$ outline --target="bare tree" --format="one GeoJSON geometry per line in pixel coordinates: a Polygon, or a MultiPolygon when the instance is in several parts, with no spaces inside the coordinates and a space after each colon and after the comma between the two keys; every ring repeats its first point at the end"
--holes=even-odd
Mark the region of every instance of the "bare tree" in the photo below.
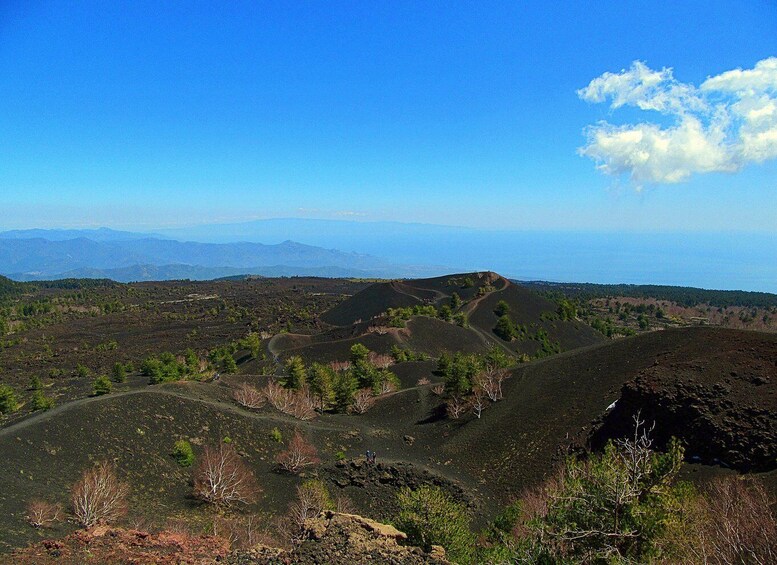
{"type": "Polygon", "coordinates": [[[25,518],[28,523],[35,528],[39,528],[48,527],[62,519],[62,505],[52,503],[38,499],[34,499],[28,504],[25,518]]]}
{"type": "Polygon", "coordinates": [[[296,391],[293,395],[291,404],[288,408],[287,413],[296,418],[302,420],[312,420],[317,416],[315,400],[311,394],[308,387],[303,387],[303,389],[296,391]]]}
{"type": "Polygon", "coordinates": [[[459,419],[469,410],[469,403],[465,398],[458,396],[451,396],[446,403],[446,412],[449,417],[453,419],[459,419]]]}
{"type": "Polygon", "coordinates": [[[288,540],[293,544],[301,542],[304,538],[306,521],[317,517],[325,510],[335,510],[339,512],[347,511],[350,507],[350,500],[340,496],[336,501],[332,500],[324,483],[318,480],[310,480],[297,487],[297,498],[289,505],[288,510],[281,522],[280,530],[284,538],[288,540]]]}
{"type": "Polygon", "coordinates": [[[297,500],[290,505],[289,512],[294,523],[301,529],[304,525],[305,520],[317,517],[323,510],[331,508],[334,505],[324,484],[319,481],[309,481],[297,487],[297,500]]]}
{"type": "Polygon", "coordinates": [[[419,378],[416,384],[416,386],[425,386],[431,384],[431,382],[429,378],[425,377],[420,377],[422,378],[419,378]]]}
{"type": "Polygon", "coordinates": [[[293,437],[290,441],[287,449],[279,453],[276,457],[276,461],[282,469],[294,474],[298,473],[304,468],[308,466],[314,465],[320,462],[316,448],[302,436],[299,431],[296,431],[293,437]]]}
{"type": "Polygon", "coordinates": [[[370,363],[377,368],[382,369],[386,369],[394,364],[394,359],[389,355],[381,354],[371,351],[368,355],[367,359],[369,363],[370,363]]]}
{"type": "Polygon", "coordinates": [[[247,408],[253,409],[257,409],[264,405],[267,400],[267,396],[252,386],[247,383],[242,383],[233,391],[233,397],[237,403],[247,408]]]}
{"type": "Polygon", "coordinates": [[[707,563],[724,564],[742,563],[765,564],[777,562],[777,522],[772,511],[773,502],[760,482],[742,477],[721,477],[710,482],[702,499],[696,527],[699,540],[691,540],[689,546],[697,558],[707,563]]]}
{"type": "Polygon", "coordinates": [[[334,361],[330,363],[330,367],[336,372],[341,372],[349,370],[351,367],[350,361],[334,361]]]}
{"type": "Polygon", "coordinates": [[[431,388],[431,392],[437,396],[443,396],[445,389],[443,384],[436,384],[431,388]]]}
{"type": "Polygon", "coordinates": [[[387,394],[397,391],[397,387],[395,383],[385,378],[380,384],[380,395],[387,394]]]}
{"type": "Polygon", "coordinates": [[[472,404],[473,414],[479,419],[481,418],[482,412],[487,405],[485,400],[486,398],[486,394],[481,386],[477,385],[473,389],[472,399],[471,404],[472,404]]]}
{"type": "Polygon", "coordinates": [[[316,409],[316,402],[307,386],[295,391],[287,389],[274,382],[269,382],[262,391],[262,395],[266,398],[273,407],[282,412],[301,420],[309,420],[313,419],[317,416],[316,409]]]}
{"type": "Polygon", "coordinates": [[[479,386],[487,396],[490,401],[495,402],[503,398],[502,387],[502,383],[507,377],[509,373],[506,369],[493,368],[489,368],[477,375],[475,379],[475,387],[479,386]]]}
{"type": "Polygon", "coordinates": [[[240,516],[222,516],[215,517],[212,526],[214,535],[228,541],[231,549],[248,549],[253,547],[260,543],[273,547],[276,544],[270,535],[262,528],[260,519],[256,515],[240,516]]]}
{"type": "Polygon", "coordinates": [[[220,443],[216,446],[206,446],[199,463],[194,472],[194,496],[203,501],[221,506],[230,506],[236,503],[248,504],[255,500],[261,491],[253,474],[231,444],[220,443]]]}
{"type": "Polygon", "coordinates": [[[356,392],[353,399],[352,410],[358,414],[364,414],[374,405],[375,401],[372,391],[368,388],[363,388],[356,392]]]}
{"type": "Polygon", "coordinates": [[[292,391],[286,389],[276,382],[271,381],[263,388],[262,393],[270,404],[275,408],[287,414],[291,409],[294,402],[294,395],[292,391]]]}
{"type": "Polygon", "coordinates": [[[88,528],[99,523],[109,523],[115,521],[126,513],[127,509],[126,499],[129,492],[129,486],[118,479],[114,465],[105,460],[84,471],[81,478],[72,488],[71,499],[74,515],[80,524],[88,528]]]}

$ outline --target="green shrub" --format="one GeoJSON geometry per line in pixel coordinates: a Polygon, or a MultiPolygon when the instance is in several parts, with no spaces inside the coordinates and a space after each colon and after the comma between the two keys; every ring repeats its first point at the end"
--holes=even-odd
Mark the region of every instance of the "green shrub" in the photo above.
{"type": "Polygon", "coordinates": [[[117,383],[121,383],[125,382],[126,378],[126,374],[124,365],[119,362],[114,364],[112,371],[112,377],[113,381],[117,383]]]}
{"type": "Polygon", "coordinates": [[[191,444],[185,440],[178,440],[174,445],[172,452],[172,455],[175,459],[178,465],[182,467],[188,467],[193,464],[195,457],[191,444]]]}
{"type": "Polygon", "coordinates": [[[40,377],[36,374],[31,377],[30,385],[29,390],[37,391],[42,390],[43,386],[40,377]]]}
{"type": "Polygon", "coordinates": [[[516,328],[513,322],[507,314],[504,314],[498,319],[493,331],[497,336],[506,341],[510,341],[516,336],[517,332],[516,328]]]}
{"type": "Polygon", "coordinates": [[[48,410],[54,407],[54,399],[45,396],[42,390],[37,390],[33,393],[32,402],[32,409],[36,411],[39,410],[48,410]]]}
{"type": "Polygon", "coordinates": [[[94,396],[98,396],[110,393],[112,390],[112,383],[106,375],[100,375],[93,383],[93,392],[94,396]]]}
{"type": "Polygon", "coordinates": [[[340,450],[335,453],[335,460],[338,461],[343,461],[346,459],[346,455],[344,451],[340,450]]]}
{"type": "Polygon", "coordinates": [[[509,314],[510,308],[507,302],[501,299],[497,304],[494,310],[495,314],[500,317],[509,314]]]}
{"type": "Polygon", "coordinates": [[[158,358],[150,357],[145,360],[141,366],[141,373],[149,378],[150,384],[156,384],[171,381],[175,381],[180,379],[186,374],[186,366],[178,361],[175,356],[171,352],[166,352],[161,354],[158,358]]]}
{"type": "Polygon", "coordinates": [[[19,405],[15,391],[11,386],[0,384],[0,414],[10,414],[18,409],[19,405]]]}
{"type": "Polygon", "coordinates": [[[542,515],[528,524],[534,535],[534,550],[555,560],[563,556],[575,562],[611,562],[646,563],[662,557],[663,546],[660,540],[668,525],[682,517],[680,500],[688,494],[684,484],[672,485],[682,463],[684,450],[676,440],[671,440],[666,453],[653,452],[646,434],[640,435],[639,420],[635,439],[609,443],[601,455],[594,455],[584,461],[569,459],[563,472],[545,490],[547,508],[542,515]]]}
{"type": "Polygon", "coordinates": [[[398,498],[400,510],[395,521],[396,527],[407,534],[410,543],[420,546],[428,551],[432,545],[442,545],[446,550],[448,558],[455,562],[470,562],[476,540],[469,528],[470,518],[464,506],[454,501],[438,487],[425,485],[414,491],[404,487],[399,493],[398,498]]]}
{"type": "Polygon", "coordinates": [[[282,434],[280,430],[276,427],[275,427],[271,430],[270,435],[271,439],[272,439],[277,443],[281,443],[283,438],[282,439],[282,434]]]}

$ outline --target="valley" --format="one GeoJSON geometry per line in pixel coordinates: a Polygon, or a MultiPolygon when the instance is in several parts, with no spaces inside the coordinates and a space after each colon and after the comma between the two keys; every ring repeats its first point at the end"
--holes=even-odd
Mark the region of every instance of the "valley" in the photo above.
{"type": "Polygon", "coordinates": [[[36,315],[11,323],[1,355],[3,383],[16,390],[17,408],[3,416],[0,432],[0,546],[4,551],[47,537],[75,531],[75,525],[64,521],[51,530],[30,528],[23,519],[31,498],[49,500],[67,507],[69,489],[81,471],[95,461],[112,460],[132,489],[125,523],[140,529],[166,530],[173,524],[193,532],[208,531],[213,510],[191,496],[191,470],[177,464],[171,454],[176,441],[189,441],[198,457],[204,446],[228,441],[255,475],[264,493],[239,513],[257,516],[269,529],[293,502],[299,482],[317,477],[362,515],[390,523],[398,511],[396,495],[402,488],[434,483],[469,510],[477,527],[484,527],[505,505],[546,480],[567,457],[602,448],[606,440],[627,435],[635,413],[655,423],[655,438],[662,450],[674,436],[685,444],[684,476],[699,483],[738,471],[756,471],[771,493],[777,492],[774,415],[777,411],[777,334],[689,324],[612,340],[575,315],[564,314],[563,304],[491,272],[415,280],[377,281],[308,278],[120,284],[105,282],[80,288],[13,288],[6,294],[6,312],[21,312],[20,304],[46,304],[36,315]],[[300,398],[288,381],[297,362],[305,371],[310,410],[278,409],[263,401],[255,408],[235,399],[238,390],[267,391],[271,383],[281,382],[300,398]],[[277,457],[297,431],[313,444],[321,464],[299,476],[278,472],[277,457]],[[345,406],[336,395],[326,401],[315,376],[325,369],[337,380],[364,364],[366,374],[354,376],[354,387],[345,406]],[[498,375],[498,392],[474,411],[478,382],[467,367],[484,367],[498,375]],[[161,359],[169,351],[169,363],[176,371],[155,375],[147,359],[161,359]],[[94,394],[94,379],[103,374],[113,381],[108,394],[94,394]],[[55,406],[34,411],[34,395],[40,390],[55,406]],[[354,408],[360,390],[369,390],[363,410],[354,408]],[[377,465],[365,465],[364,452],[377,452],[377,465]],[[497,329],[509,320],[509,336],[497,329]],[[116,363],[128,369],[115,376],[116,363]]]}

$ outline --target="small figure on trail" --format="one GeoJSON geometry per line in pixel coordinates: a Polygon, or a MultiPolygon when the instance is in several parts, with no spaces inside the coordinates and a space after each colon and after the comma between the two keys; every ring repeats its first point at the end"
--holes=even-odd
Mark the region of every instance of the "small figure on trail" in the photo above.
{"type": "Polygon", "coordinates": [[[377,454],[376,452],[372,452],[371,454],[372,460],[371,458],[371,462],[374,466],[376,464],[376,460],[377,454]]]}
{"type": "Polygon", "coordinates": [[[373,453],[368,449],[366,452],[366,460],[367,464],[368,464],[372,463],[373,453]]]}
{"type": "Polygon", "coordinates": [[[213,379],[214,381],[218,381],[220,379],[220,375],[217,371],[214,375],[213,379]]]}

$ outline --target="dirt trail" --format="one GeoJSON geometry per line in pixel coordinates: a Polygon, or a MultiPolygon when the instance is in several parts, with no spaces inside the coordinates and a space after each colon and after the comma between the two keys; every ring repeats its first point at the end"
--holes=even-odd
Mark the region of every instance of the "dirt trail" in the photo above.
{"type": "MultiPolygon", "coordinates": [[[[472,312],[474,312],[484,299],[496,293],[504,292],[512,284],[508,279],[502,278],[504,283],[503,287],[492,292],[476,298],[464,305],[461,310],[468,318],[472,312]]],[[[473,330],[481,339],[485,345],[489,345],[496,344],[512,356],[515,353],[506,345],[500,339],[496,338],[480,328],[470,324],[469,329],[473,330]]]]}
{"type": "MultiPolygon", "coordinates": [[[[392,289],[399,293],[416,299],[422,302],[426,302],[427,299],[421,296],[419,296],[405,289],[406,285],[395,281],[390,283],[392,289]]],[[[440,291],[432,289],[423,289],[427,292],[433,292],[435,295],[435,301],[448,298],[446,294],[440,291]]]]}
{"type": "MultiPolygon", "coordinates": [[[[198,403],[253,419],[282,422],[300,422],[293,418],[280,413],[261,413],[249,411],[229,402],[194,397],[180,392],[156,388],[152,384],[149,388],[131,390],[94,397],[90,397],[74,400],[47,411],[41,412],[8,427],[0,429],[0,438],[17,433],[26,427],[54,419],[58,415],[81,406],[95,402],[106,401],[130,395],[145,394],[154,394],[171,396],[198,403]]],[[[322,425],[319,420],[305,422],[305,424],[320,430],[341,431],[345,427],[337,425],[322,425]]]]}
{"type": "Polygon", "coordinates": [[[500,293],[504,291],[513,284],[506,278],[501,278],[505,285],[501,288],[489,293],[483,295],[473,299],[462,307],[462,312],[469,316],[470,313],[475,310],[480,303],[485,299],[496,293],[500,293]]]}

